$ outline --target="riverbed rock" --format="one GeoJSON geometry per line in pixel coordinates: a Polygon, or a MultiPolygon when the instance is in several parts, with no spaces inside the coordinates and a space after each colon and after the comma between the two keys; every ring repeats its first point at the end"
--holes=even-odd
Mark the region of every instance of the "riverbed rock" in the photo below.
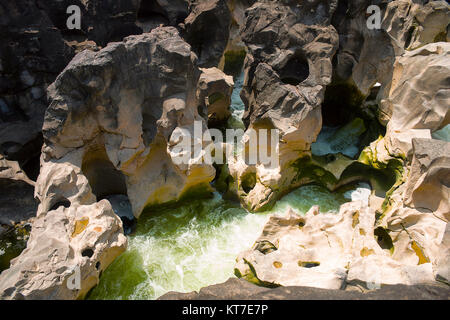
{"type": "MultiPolygon", "coordinates": [[[[336,5],[335,1],[327,1],[323,3],[311,2],[299,4],[295,1],[278,2],[258,1],[246,11],[246,21],[242,31],[242,38],[248,49],[245,65],[245,79],[241,96],[245,105],[244,122],[249,130],[269,130],[269,135],[277,129],[280,135],[278,140],[272,143],[269,138],[267,153],[274,152],[277,163],[265,164],[259,159],[256,165],[243,161],[233,162],[228,166],[235,182],[232,189],[238,194],[242,202],[249,210],[260,211],[271,206],[280,195],[300,185],[294,181],[298,172],[292,163],[309,153],[311,144],[316,140],[322,126],[321,107],[324,96],[325,86],[330,83],[332,74],[332,58],[338,46],[338,37],[334,27],[329,24],[336,5]],[[246,182],[251,175],[255,183],[246,186],[246,182]]],[[[248,150],[249,146],[245,146],[244,150],[248,150]]]]}
{"type": "MultiPolygon", "coordinates": [[[[342,205],[339,213],[319,214],[319,207],[314,207],[303,217],[291,211],[285,216],[272,216],[252,248],[240,254],[235,267],[235,274],[253,283],[267,287],[286,286],[304,286],[328,289],[344,289],[348,286],[357,288],[362,291],[377,289],[384,285],[404,284],[409,285],[428,283],[434,283],[433,265],[430,260],[417,262],[415,252],[406,251],[400,239],[392,237],[382,228],[375,228],[375,210],[363,201],[356,201],[342,205]]],[[[433,226],[424,220],[417,223],[416,228],[433,226]]],[[[442,237],[435,239],[440,244],[442,237]]],[[[429,237],[440,236],[430,233],[429,237]]],[[[410,233],[415,228],[410,228],[410,233]]]]}
{"type": "Polygon", "coordinates": [[[230,117],[231,113],[229,108],[231,103],[231,97],[233,90],[234,82],[232,76],[228,76],[217,68],[210,68],[206,69],[201,69],[202,73],[200,76],[197,88],[197,94],[200,105],[203,109],[203,113],[208,115],[208,127],[216,127],[222,123],[223,124],[230,117]]]}
{"type": "Polygon", "coordinates": [[[185,33],[184,37],[198,57],[198,66],[205,68],[216,67],[218,66],[228,42],[231,22],[231,15],[229,9],[225,0],[193,0],[190,5],[190,13],[184,22],[185,26],[185,33]]]}
{"type": "Polygon", "coordinates": [[[197,188],[199,192],[211,191],[209,184],[216,172],[212,166],[201,162],[178,163],[175,159],[181,155],[176,147],[182,142],[172,134],[178,130],[189,130],[194,137],[195,124],[199,124],[200,132],[206,128],[206,122],[198,113],[196,92],[200,71],[196,65],[196,58],[188,44],[182,40],[175,28],[171,27],[154,28],[151,33],[126,38],[124,42],[113,43],[98,52],[85,51],[77,55],[49,88],[50,105],[47,111],[43,131],[45,141],[43,162],[65,158],[69,162],[78,166],[87,178],[91,188],[98,200],[112,194],[123,194],[128,196],[136,218],[146,206],[177,200],[190,190],[197,188]]]}
{"type": "Polygon", "coordinates": [[[116,257],[126,249],[127,240],[123,233],[122,224],[119,218],[115,215],[109,202],[105,200],[91,205],[83,205],[73,204],[67,208],[62,205],[37,218],[34,222],[31,234],[26,248],[20,256],[11,261],[11,267],[0,274],[0,299],[76,299],[83,298],[91,288],[97,285],[100,275],[116,257]]]}
{"type": "Polygon", "coordinates": [[[203,288],[198,292],[182,293],[174,292],[170,292],[162,296],[157,300],[450,300],[450,291],[447,286],[435,285],[416,285],[412,286],[402,285],[385,285],[378,290],[370,291],[366,293],[351,291],[333,290],[308,287],[292,287],[264,288],[247,282],[241,279],[231,278],[224,283],[213,285],[203,288]]]}
{"type": "Polygon", "coordinates": [[[408,170],[408,176],[404,183],[398,186],[386,200],[381,211],[382,215],[377,222],[377,227],[386,230],[385,236],[392,239],[393,251],[392,258],[405,265],[415,265],[420,266],[431,265],[434,276],[438,279],[439,270],[442,270],[442,259],[446,260],[445,238],[446,228],[449,218],[449,209],[448,205],[449,193],[448,186],[450,182],[448,156],[450,143],[432,139],[413,139],[413,155],[412,162],[408,170]]]}
{"type": "Polygon", "coordinates": [[[406,50],[412,50],[433,42],[446,41],[448,19],[450,12],[450,5],[444,1],[422,1],[402,0],[390,1],[384,4],[380,1],[362,0],[364,1],[340,1],[332,22],[339,34],[340,42],[336,58],[336,75],[338,79],[346,81],[351,84],[355,85],[362,95],[367,96],[376,83],[380,83],[384,86],[389,83],[393,71],[392,66],[396,58],[404,54],[406,50]],[[368,29],[367,21],[370,16],[367,12],[370,5],[377,5],[380,10],[380,28],[368,29]]]}
{"type": "Polygon", "coordinates": [[[449,80],[450,68],[450,43],[440,42],[427,45],[415,50],[407,52],[401,56],[395,61],[392,80],[389,86],[384,89],[380,107],[381,118],[387,125],[387,134],[393,131],[400,132],[410,129],[429,129],[433,132],[440,129],[450,123],[449,101],[447,84],[449,80]],[[422,66],[419,70],[416,65],[422,66]]]}

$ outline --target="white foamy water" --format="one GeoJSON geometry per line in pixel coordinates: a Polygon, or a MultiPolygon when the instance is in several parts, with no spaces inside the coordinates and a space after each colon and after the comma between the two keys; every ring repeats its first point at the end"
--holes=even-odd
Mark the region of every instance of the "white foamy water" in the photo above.
{"type": "Polygon", "coordinates": [[[135,235],[129,237],[129,248],[102,275],[100,283],[90,295],[89,299],[155,299],[170,291],[187,292],[196,291],[205,286],[221,283],[234,276],[235,260],[239,253],[251,247],[260,234],[270,214],[283,214],[291,208],[300,214],[305,214],[313,205],[320,204],[322,212],[337,212],[341,204],[347,201],[343,195],[330,193],[326,189],[316,186],[306,186],[296,190],[279,201],[270,212],[255,214],[249,213],[236,204],[223,200],[219,194],[215,194],[213,199],[203,200],[195,200],[173,208],[162,209],[157,212],[146,214],[138,223],[138,229],[135,235]]]}

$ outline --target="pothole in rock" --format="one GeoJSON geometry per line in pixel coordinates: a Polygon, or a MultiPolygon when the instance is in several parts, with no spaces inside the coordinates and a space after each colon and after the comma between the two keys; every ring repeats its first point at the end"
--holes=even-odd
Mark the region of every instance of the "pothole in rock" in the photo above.
{"type": "Polygon", "coordinates": [[[103,146],[98,145],[88,150],[83,159],[82,170],[84,174],[87,178],[94,194],[95,194],[98,202],[103,199],[107,199],[111,204],[114,212],[122,219],[124,231],[126,235],[130,234],[135,231],[136,221],[132,211],[132,207],[128,197],[126,182],[124,174],[120,171],[116,169],[109,159],[103,146]]]}
{"type": "Polygon", "coordinates": [[[283,83],[292,85],[297,86],[309,77],[309,65],[307,59],[301,55],[297,55],[292,57],[279,72],[280,78],[283,83]]]}

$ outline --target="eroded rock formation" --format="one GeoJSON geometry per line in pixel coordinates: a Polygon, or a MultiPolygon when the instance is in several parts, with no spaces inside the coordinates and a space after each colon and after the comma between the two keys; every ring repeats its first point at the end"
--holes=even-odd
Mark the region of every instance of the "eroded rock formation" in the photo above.
{"type": "MultiPolygon", "coordinates": [[[[246,108],[244,116],[245,129],[279,129],[279,166],[272,168],[264,164],[250,165],[243,158],[221,167],[216,187],[254,212],[270,208],[276,200],[297,186],[315,182],[333,190],[354,181],[368,181],[373,190],[368,200],[344,204],[338,214],[323,214],[314,206],[305,217],[292,212],[285,216],[273,216],[252,249],[240,254],[235,274],[263,286],[305,286],[331,289],[372,290],[381,285],[420,284],[437,280],[449,284],[449,143],[431,139],[431,134],[449,124],[449,5],[444,1],[351,1],[245,0],[107,1],[101,4],[94,1],[75,1],[83,10],[82,30],[67,31],[63,13],[70,3],[22,0],[0,5],[0,31],[7,44],[0,46],[0,154],[0,182],[9,192],[1,197],[0,224],[13,225],[36,215],[27,248],[0,276],[0,297],[6,299],[83,298],[111,262],[127,248],[125,233],[132,232],[135,221],[146,208],[213,191],[210,182],[217,176],[213,165],[198,162],[206,155],[202,150],[186,163],[180,163],[180,132],[204,131],[209,126],[223,128],[228,117],[233,84],[232,76],[238,74],[245,54],[245,80],[241,96],[246,108]],[[324,124],[344,126],[335,132],[336,144],[346,145],[346,131],[358,137],[365,131],[353,158],[338,152],[319,156],[311,155],[311,144],[315,142],[324,124]],[[381,30],[367,29],[367,7],[373,3],[381,8],[381,30]],[[80,281],[76,290],[71,289],[75,275],[80,281]],[[21,215],[13,212],[18,205],[25,207],[21,215]]],[[[190,146],[210,144],[192,139],[190,146]]]]}
{"type": "Polygon", "coordinates": [[[123,233],[121,221],[115,214],[108,201],[104,200],[90,205],[81,205],[73,202],[68,208],[63,205],[40,216],[34,221],[31,235],[26,248],[19,257],[11,261],[11,267],[1,274],[0,289],[0,298],[5,299],[74,299],[83,298],[91,288],[97,284],[100,275],[114,259],[126,249],[127,240],[123,233]]]}
{"type": "Polygon", "coordinates": [[[241,96],[246,106],[244,121],[249,129],[278,129],[281,136],[279,150],[280,168],[270,171],[263,165],[249,166],[244,163],[229,164],[230,172],[236,184],[231,186],[239,195],[248,209],[257,211],[269,207],[280,195],[297,185],[294,181],[297,173],[293,163],[303,155],[307,154],[320,131],[322,124],[320,105],[323,101],[325,86],[330,83],[332,74],[332,58],[338,46],[338,36],[330,22],[335,6],[334,2],[324,4],[312,3],[298,5],[295,1],[280,3],[262,1],[256,3],[246,11],[247,18],[243,31],[243,40],[248,49],[245,66],[245,81],[241,96]],[[253,175],[253,181],[249,187],[245,186],[248,174],[253,175]]]}
{"type": "Polygon", "coordinates": [[[67,161],[81,168],[98,200],[112,194],[128,194],[136,218],[140,215],[145,206],[176,200],[193,187],[200,186],[206,191],[210,188],[209,183],[214,177],[215,171],[212,166],[194,163],[184,167],[173,163],[170,151],[181,141],[171,141],[172,134],[177,127],[194,131],[194,121],[199,121],[205,129],[205,121],[198,113],[196,91],[200,71],[195,64],[196,59],[187,43],[182,40],[174,27],[153,29],[151,33],[127,38],[124,42],[111,44],[99,52],[85,51],[77,55],[49,89],[50,102],[43,130],[46,143],[44,147],[44,163],[67,161]]]}

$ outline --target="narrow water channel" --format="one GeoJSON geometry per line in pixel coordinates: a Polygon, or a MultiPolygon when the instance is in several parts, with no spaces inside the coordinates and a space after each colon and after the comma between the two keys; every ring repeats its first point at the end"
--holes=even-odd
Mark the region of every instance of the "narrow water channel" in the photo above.
{"type": "Polygon", "coordinates": [[[342,194],[332,193],[321,187],[310,185],[298,189],[281,199],[271,211],[258,214],[249,213],[237,204],[223,200],[217,192],[212,199],[191,201],[174,207],[161,209],[157,212],[150,212],[140,218],[136,233],[129,237],[129,248],[103,273],[99,285],[89,294],[89,299],[155,299],[169,291],[187,292],[198,290],[202,287],[223,282],[233,276],[235,260],[239,253],[251,247],[260,234],[269,215],[274,213],[283,214],[291,208],[300,213],[305,213],[314,205],[320,205],[322,212],[332,211],[337,212],[341,204],[350,200],[342,194]]]}
{"type": "MultiPolygon", "coordinates": [[[[139,219],[136,233],[130,236],[128,249],[102,275],[99,285],[90,292],[88,299],[155,299],[170,291],[187,292],[196,291],[205,286],[221,283],[234,276],[235,260],[239,253],[251,247],[260,234],[270,214],[284,215],[290,208],[303,215],[314,205],[319,205],[322,212],[337,212],[342,204],[367,191],[364,185],[344,193],[331,193],[326,189],[312,184],[295,190],[277,202],[273,209],[269,212],[254,214],[248,212],[238,204],[224,200],[219,193],[215,193],[212,199],[195,200],[169,207],[159,209],[154,212],[148,212],[139,219]]],[[[243,81],[243,75],[235,79],[235,87],[232,98],[232,116],[227,124],[233,128],[243,127],[242,118],[244,106],[239,96],[243,81]]],[[[328,141],[331,135],[337,133],[335,129],[324,130],[316,150],[329,149],[328,141]]],[[[352,149],[357,140],[339,147],[343,149],[352,149]]],[[[354,134],[359,129],[352,126],[349,131],[354,134]]]]}

